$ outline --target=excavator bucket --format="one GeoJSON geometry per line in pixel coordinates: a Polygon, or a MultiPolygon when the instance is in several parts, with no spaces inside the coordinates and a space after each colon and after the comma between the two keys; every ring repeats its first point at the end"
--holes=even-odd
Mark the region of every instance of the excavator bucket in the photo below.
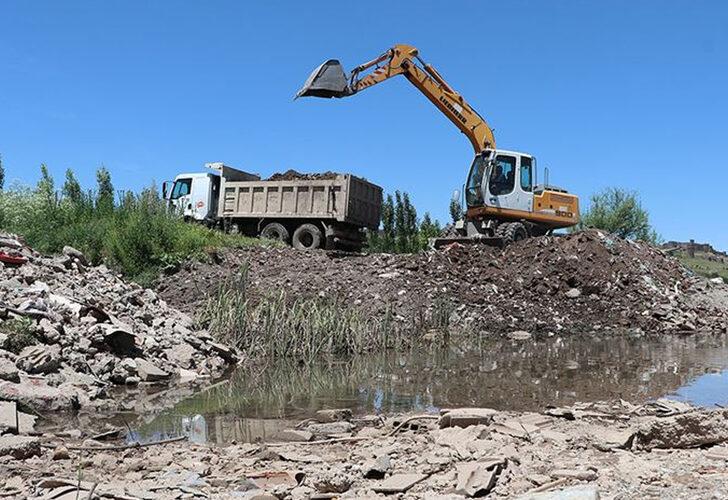
{"type": "Polygon", "coordinates": [[[330,59],[315,69],[308,78],[303,87],[296,93],[296,98],[310,96],[326,98],[341,98],[352,94],[347,78],[342,66],[338,60],[330,59]]]}

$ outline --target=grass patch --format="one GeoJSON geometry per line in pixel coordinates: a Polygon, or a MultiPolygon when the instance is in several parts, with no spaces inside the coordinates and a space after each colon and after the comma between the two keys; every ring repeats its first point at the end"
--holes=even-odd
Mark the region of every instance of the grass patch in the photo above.
{"type": "Polygon", "coordinates": [[[264,360],[292,360],[298,363],[310,364],[324,356],[345,356],[389,350],[401,350],[411,346],[423,339],[432,339],[433,331],[447,332],[449,313],[452,309],[449,300],[437,300],[433,311],[414,315],[408,321],[396,320],[390,310],[378,318],[369,316],[336,300],[317,298],[289,298],[285,292],[260,298],[254,301],[249,298],[247,272],[245,267],[238,275],[226,280],[210,298],[200,314],[199,320],[218,340],[237,347],[251,359],[264,360]]]}
{"type": "Polygon", "coordinates": [[[10,319],[0,322],[0,332],[6,336],[5,340],[0,346],[1,348],[16,354],[20,353],[24,348],[38,343],[38,339],[35,335],[33,329],[33,322],[28,318],[18,318],[16,319],[10,319]]]}
{"type": "Polygon", "coordinates": [[[203,258],[211,250],[224,247],[241,247],[263,243],[259,239],[224,233],[201,225],[185,222],[175,214],[169,212],[154,185],[138,194],[126,193],[118,203],[111,203],[92,194],[77,193],[73,198],[62,197],[40,184],[36,189],[16,186],[0,193],[0,229],[22,235],[33,248],[47,254],[60,252],[65,245],[72,246],[83,252],[93,265],[104,263],[144,286],[150,284],[164,267],[178,264],[189,258],[203,258]]]}
{"type": "Polygon", "coordinates": [[[699,275],[709,278],[721,277],[728,284],[728,263],[719,260],[711,259],[697,253],[695,257],[689,257],[685,252],[681,252],[675,255],[684,266],[699,275]]]}

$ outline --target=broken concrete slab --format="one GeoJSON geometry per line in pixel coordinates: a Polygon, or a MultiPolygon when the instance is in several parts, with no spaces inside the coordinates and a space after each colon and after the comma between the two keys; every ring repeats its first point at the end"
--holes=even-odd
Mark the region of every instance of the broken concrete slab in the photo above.
{"type": "Polygon", "coordinates": [[[656,448],[689,448],[722,443],[728,441],[728,410],[721,409],[707,412],[691,412],[679,414],[674,416],[654,419],[642,425],[634,436],[634,445],[639,448],[648,450],[656,448]]]}
{"type": "Polygon", "coordinates": [[[555,479],[573,479],[583,481],[592,481],[596,480],[598,476],[596,471],[589,469],[585,469],[581,470],[577,469],[558,469],[560,470],[555,470],[550,473],[550,476],[555,479]]]}
{"type": "Polygon", "coordinates": [[[372,490],[376,492],[386,494],[403,493],[409,490],[416,484],[427,478],[428,476],[424,474],[412,473],[401,473],[393,475],[377,485],[373,486],[372,490]]]}
{"type": "Polygon", "coordinates": [[[11,456],[18,460],[26,459],[32,456],[39,456],[41,453],[40,441],[38,437],[23,436],[8,434],[0,435],[0,456],[11,456]]]}
{"type": "Polygon", "coordinates": [[[0,401],[0,434],[8,433],[17,434],[19,431],[19,421],[16,402],[12,402],[0,401]]]}
{"type": "Polygon", "coordinates": [[[59,369],[61,360],[60,353],[60,346],[56,345],[41,345],[36,345],[25,347],[18,356],[15,363],[18,369],[22,370],[29,374],[46,374],[54,372],[59,369]]]}
{"type": "Polygon", "coordinates": [[[457,483],[455,489],[455,493],[471,497],[479,497],[487,495],[495,485],[501,467],[492,463],[470,462],[457,465],[457,483]]]}
{"type": "Polygon", "coordinates": [[[347,434],[353,431],[354,425],[349,422],[343,421],[338,422],[320,423],[309,424],[306,429],[316,435],[328,436],[342,434],[347,434]]]}
{"type": "Polygon", "coordinates": [[[491,423],[494,415],[497,414],[497,411],[489,408],[460,408],[456,409],[443,410],[440,417],[439,422],[440,428],[455,427],[465,427],[473,425],[487,425],[491,423]]]}
{"type": "Polygon", "coordinates": [[[298,442],[305,442],[313,440],[313,433],[305,430],[291,429],[285,429],[276,434],[276,439],[283,441],[298,442]]]}
{"type": "Polygon", "coordinates": [[[600,496],[598,490],[595,486],[587,485],[580,485],[578,486],[570,487],[554,491],[537,492],[523,495],[516,498],[516,500],[599,500],[600,496]]]}
{"type": "Polygon", "coordinates": [[[3,380],[17,383],[20,381],[19,372],[14,362],[6,358],[0,357],[0,380],[3,380]]]}
{"type": "Polygon", "coordinates": [[[391,459],[388,454],[382,454],[373,459],[368,461],[363,465],[362,469],[364,477],[368,479],[383,479],[392,468],[391,459]]]}
{"type": "Polygon", "coordinates": [[[145,382],[154,382],[168,380],[171,376],[171,374],[159,368],[152,363],[142,358],[135,358],[135,363],[136,361],[138,375],[141,380],[145,382]]]}
{"type": "Polygon", "coordinates": [[[19,384],[0,380],[0,399],[16,401],[20,407],[30,408],[38,412],[72,411],[80,407],[80,394],[78,390],[68,387],[61,388],[49,386],[45,380],[36,378],[25,378],[19,384]]]}
{"type": "Polygon", "coordinates": [[[627,448],[631,445],[634,432],[630,429],[597,428],[592,430],[590,434],[590,438],[594,447],[601,451],[612,451],[616,449],[623,449],[627,448]]]}

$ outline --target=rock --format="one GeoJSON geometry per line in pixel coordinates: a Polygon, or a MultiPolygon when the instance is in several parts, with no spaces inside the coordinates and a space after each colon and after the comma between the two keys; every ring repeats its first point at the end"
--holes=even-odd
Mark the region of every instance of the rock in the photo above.
{"type": "Polygon", "coordinates": [[[178,382],[181,384],[185,384],[193,382],[199,378],[198,373],[194,371],[185,369],[180,367],[178,375],[179,375],[178,382]]]}
{"type": "Polygon", "coordinates": [[[18,370],[15,364],[10,360],[6,358],[0,358],[0,380],[4,380],[17,383],[20,381],[18,370]]]}
{"type": "Polygon", "coordinates": [[[390,494],[399,493],[403,493],[407,491],[419,482],[427,478],[428,476],[424,474],[412,473],[404,473],[402,474],[395,474],[377,485],[372,487],[372,490],[378,493],[390,494]]]}
{"type": "Polygon", "coordinates": [[[99,324],[95,328],[100,329],[102,333],[102,341],[112,353],[122,356],[124,355],[133,354],[138,350],[137,345],[137,337],[132,331],[125,327],[117,325],[99,324]]]}
{"type": "Polygon", "coordinates": [[[182,368],[189,368],[192,364],[193,356],[196,351],[191,345],[185,342],[182,342],[169,349],[165,350],[165,354],[168,360],[172,361],[182,368]]]}
{"type": "Polygon", "coordinates": [[[335,471],[325,471],[314,483],[315,488],[321,493],[343,493],[349,490],[353,482],[353,478],[343,472],[333,470],[335,471]]]}
{"type": "Polygon", "coordinates": [[[461,463],[457,467],[457,481],[455,493],[471,497],[479,497],[487,495],[495,485],[501,466],[476,462],[461,463]]]}
{"type": "Polygon", "coordinates": [[[285,429],[277,434],[276,438],[282,441],[299,442],[305,442],[313,440],[313,433],[308,431],[303,430],[291,429],[285,429]]]}
{"type": "Polygon", "coordinates": [[[635,435],[635,441],[634,445],[641,449],[668,448],[692,448],[720,443],[728,441],[728,410],[720,410],[684,413],[678,415],[656,419],[641,426],[635,435]]]}
{"type": "Polygon", "coordinates": [[[142,381],[149,382],[162,381],[170,378],[170,374],[162,370],[150,362],[142,358],[136,358],[135,360],[139,377],[142,381]]]}
{"type": "Polygon", "coordinates": [[[53,460],[65,460],[70,459],[70,454],[67,448],[63,446],[58,446],[53,450],[52,459],[53,460]]]}
{"type": "Polygon", "coordinates": [[[57,371],[60,366],[60,347],[56,345],[51,346],[43,345],[33,345],[23,349],[16,360],[16,364],[17,368],[24,371],[29,374],[47,374],[57,371]]]}
{"type": "Polygon", "coordinates": [[[30,408],[38,412],[71,411],[79,408],[80,404],[79,391],[74,389],[66,387],[62,388],[49,386],[44,380],[30,378],[26,379],[21,379],[21,383],[15,383],[4,381],[0,381],[0,399],[17,401],[20,405],[30,408]]]}
{"type": "Polygon", "coordinates": [[[597,479],[597,473],[592,470],[559,469],[554,471],[550,473],[550,476],[555,479],[559,479],[563,478],[568,479],[573,479],[583,481],[593,481],[597,479]]]}
{"type": "Polygon", "coordinates": [[[583,294],[582,293],[578,288],[570,288],[565,294],[567,298],[574,299],[579,297],[583,294]]]}
{"type": "Polygon", "coordinates": [[[34,437],[5,434],[5,435],[0,436],[0,456],[11,456],[17,460],[22,460],[34,456],[39,456],[41,453],[40,441],[38,438],[34,437]]]}
{"type": "Polygon", "coordinates": [[[76,259],[84,265],[88,265],[85,255],[80,251],[70,246],[63,246],[62,253],[67,256],[76,259]]]}
{"type": "Polygon", "coordinates": [[[634,432],[628,429],[626,430],[603,428],[595,428],[590,432],[593,446],[600,451],[611,451],[617,449],[621,449],[628,448],[631,444],[634,432]]]}
{"type": "Polygon", "coordinates": [[[445,410],[441,413],[439,421],[440,428],[455,427],[465,427],[473,425],[486,425],[491,424],[493,417],[498,411],[487,408],[457,408],[459,409],[445,410]]]}
{"type": "Polygon", "coordinates": [[[555,491],[548,491],[528,494],[517,497],[517,500],[599,500],[600,496],[596,487],[588,485],[581,485],[579,486],[570,487],[555,491]]]}
{"type": "Polygon", "coordinates": [[[232,349],[222,344],[208,340],[208,344],[212,349],[215,352],[222,358],[229,363],[233,363],[237,361],[237,357],[232,349]]]}
{"type": "Polygon", "coordinates": [[[365,479],[383,479],[391,469],[391,459],[389,455],[383,454],[370,461],[366,462],[362,468],[365,479]]]}
{"type": "Polygon", "coordinates": [[[0,401],[0,434],[8,432],[14,434],[19,432],[19,426],[17,408],[15,402],[10,402],[0,401]]]}
{"type": "Polygon", "coordinates": [[[528,340],[532,338],[532,336],[530,332],[525,331],[521,330],[516,330],[518,331],[513,331],[509,333],[507,335],[509,339],[514,340],[528,340]]]}
{"type": "Polygon", "coordinates": [[[352,411],[349,409],[323,409],[317,411],[314,416],[315,420],[320,423],[327,423],[341,421],[350,421],[352,417],[352,411]]]}
{"type": "Polygon", "coordinates": [[[330,423],[324,423],[310,424],[306,429],[316,435],[329,436],[329,435],[346,434],[353,431],[354,427],[350,422],[332,422],[330,423]]]}

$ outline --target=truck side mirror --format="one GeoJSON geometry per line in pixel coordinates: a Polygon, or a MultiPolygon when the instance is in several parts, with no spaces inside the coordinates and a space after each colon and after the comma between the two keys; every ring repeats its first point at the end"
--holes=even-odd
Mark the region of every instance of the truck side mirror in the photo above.
{"type": "Polygon", "coordinates": [[[167,200],[169,195],[171,194],[169,189],[170,185],[170,181],[164,181],[162,184],[162,195],[163,199],[167,200]]]}
{"type": "Polygon", "coordinates": [[[456,189],[456,190],[453,191],[451,200],[454,202],[456,202],[460,200],[460,191],[456,189]]]}

